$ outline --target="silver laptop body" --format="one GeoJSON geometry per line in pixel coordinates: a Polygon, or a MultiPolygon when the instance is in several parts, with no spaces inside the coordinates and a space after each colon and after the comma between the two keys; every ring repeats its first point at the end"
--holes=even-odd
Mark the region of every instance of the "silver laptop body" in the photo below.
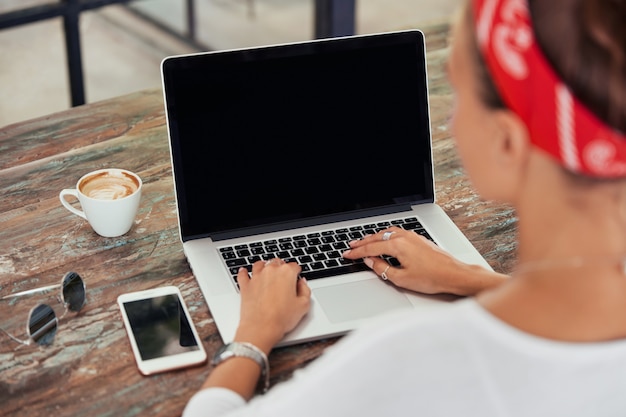
{"type": "Polygon", "coordinates": [[[224,343],[232,340],[238,323],[240,297],[234,276],[240,264],[278,255],[300,263],[313,293],[311,310],[295,330],[282,339],[281,346],[344,334],[358,327],[376,315],[399,308],[428,308],[450,298],[422,295],[400,290],[360,265],[344,265],[339,244],[395,224],[414,228],[464,262],[490,267],[435,201],[424,37],[421,31],[414,30],[168,57],[162,62],[162,76],[181,239],[185,254],[207,302],[224,343]],[[313,249],[298,247],[303,240],[333,247],[334,254],[313,249]]]}

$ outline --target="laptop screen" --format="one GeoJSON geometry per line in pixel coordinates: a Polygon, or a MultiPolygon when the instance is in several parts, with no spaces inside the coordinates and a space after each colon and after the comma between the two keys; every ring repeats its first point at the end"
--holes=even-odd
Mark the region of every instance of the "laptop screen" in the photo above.
{"type": "Polygon", "coordinates": [[[407,31],[175,57],[164,59],[162,71],[182,240],[211,236],[215,238],[243,235],[248,232],[269,231],[287,224],[298,226],[335,219],[340,220],[403,208],[409,205],[434,200],[431,144],[423,34],[418,31],[407,31]]]}

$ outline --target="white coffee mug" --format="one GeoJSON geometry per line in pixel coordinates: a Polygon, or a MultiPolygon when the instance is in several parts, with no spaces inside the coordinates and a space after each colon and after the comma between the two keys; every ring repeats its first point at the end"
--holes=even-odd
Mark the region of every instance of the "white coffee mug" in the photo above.
{"type": "Polygon", "coordinates": [[[139,207],[142,187],[142,181],[137,174],[123,169],[110,168],[94,171],[86,174],[79,179],[75,189],[63,189],[59,195],[61,203],[71,212],[87,220],[95,232],[104,237],[117,237],[126,233],[131,229],[139,207]],[[82,211],[71,205],[67,200],[66,196],[72,196],[79,201],[82,211]]]}

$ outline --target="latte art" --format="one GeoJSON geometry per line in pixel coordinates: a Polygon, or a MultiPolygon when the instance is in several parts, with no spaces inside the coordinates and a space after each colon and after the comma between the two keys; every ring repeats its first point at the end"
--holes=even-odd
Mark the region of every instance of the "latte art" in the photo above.
{"type": "Polygon", "coordinates": [[[111,171],[105,171],[86,178],[80,184],[80,190],[85,196],[96,199],[105,200],[114,200],[123,198],[131,195],[137,191],[139,187],[137,179],[123,172],[111,171]]]}

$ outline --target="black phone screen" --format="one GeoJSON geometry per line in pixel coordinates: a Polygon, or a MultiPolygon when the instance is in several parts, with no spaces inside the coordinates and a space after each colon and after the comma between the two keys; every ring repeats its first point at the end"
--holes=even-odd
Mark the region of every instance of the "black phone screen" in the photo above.
{"type": "Polygon", "coordinates": [[[191,351],[199,350],[199,346],[178,296],[174,294],[170,294],[151,298],[123,303],[142,360],[149,360],[191,351]]]}

